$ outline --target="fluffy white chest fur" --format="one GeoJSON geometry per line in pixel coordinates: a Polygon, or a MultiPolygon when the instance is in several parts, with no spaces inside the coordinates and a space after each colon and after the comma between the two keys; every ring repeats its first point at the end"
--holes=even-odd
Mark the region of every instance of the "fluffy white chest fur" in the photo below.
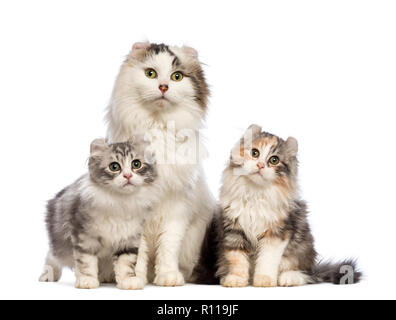
{"type": "Polygon", "coordinates": [[[285,198],[277,188],[272,186],[265,187],[260,187],[254,186],[252,182],[234,177],[229,177],[234,182],[227,184],[231,187],[223,190],[221,200],[223,207],[230,207],[226,214],[230,218],[234,220],[238,220],[238,222],[249,237],[254,240],[272,227],[276,225],[287,216],[285,209],[285,198]]]}
{"type": "Polygon", "coordinates": [[[103,239],[103,243],[105,247],[116,247],[120,244],[134,236],[134,237],[138,238],[141,231],[143,222],[140,217],[127,217],[119,215],[108,215],[107,212],[97,212],[95,219],[91,227],[95,232],[97,234],[103,239]]]}
{"type": "Polygon", "coordinates": [[[193,188],[197,181],[199,173],[199,165],[201,158],[200,152],[205,149],[202,145],[198,144],[194,137],[182,136],[177,134],[160,137],[155,137],[152,141],[152,147],[155,153],[158,166],[159,183],[163,184],[172,189],[181,189],[183,190],[193,188]]]}
{"type": "Polygon", "coordinates": [[[100,237],[104,247],[108,249],[116,248],[128,240],[135,239],[137,244],[144,226],[144,221],[148,213],[147,206],[137,198],[132,195],[121,195],[110,194],[93,185],[89,181],[85,181],[83,196],[91,198],[89,212],[92,219],[90,226],[91,230],[100,237]]]}

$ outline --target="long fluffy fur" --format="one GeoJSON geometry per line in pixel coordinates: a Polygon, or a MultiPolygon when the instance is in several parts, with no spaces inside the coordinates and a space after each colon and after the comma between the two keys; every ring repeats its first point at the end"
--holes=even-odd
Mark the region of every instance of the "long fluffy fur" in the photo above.
{"type": "Polygon", "coordinates": [[[347,259],[340,262],[324,261],[320,261],[316,263],[312,270],[310,274],[311,282],[314,283],[324,283],[322,282],[332,283],[337,285],[341,284],[351,284],[356,283],[360,281],[363,275],[358,269],[356,259],[347,259]],[[350,267],[350,270],[354,270],[353,271],[352,277],[348,277],[347,269],[343,272],[341,272],[343,267],[350,267]],[[345,282],[340,281],[345,277],[345,282]]]}
{"type": "Polygon", "coordinates": [[[254,286],[293,286],[311,283],[327,282],[348,284],[358,282],[361,277],[354,261],[348,260],[338,263],[317,263],[317,255],[314,245],[314,241],[307,218],[308,213],[306,203],[300,199],[297,180],[297,142],[293,137],[286,140],[262,131],[260,127],[252,125],[232,151],[229,165],[224,171],[220,199],[222,209],[218,224],[219,228],[217,235],[221,240],[212,240],[212,245],[217,246],[218,258],[216,280],[220,279],[221,284],[228,287],[236,287],[245,286],[252,282],[254,286]],[[269,160],[275,156],[279,160],[273,166],[269,160]],[[258,157],[253,157],[253,150],[258,150],[258,157]]]}
{"type": "Polygon", "coordinates": [[[209,90],[195,50],[185,47],[180,48],[159,44],[138,43],[134,45],[132,50],[123,64],[116,81],[107,114],[108,132],[108,139],[113,142],[127,139],[138,132],[150,136],[152,148],[158,161],[158,183],[163,195],[159,200],[159,204],[153,207],[153,219],[147,222],[136,268],[137,277],[144,283],[150,281],[158,285],[169,286],[183,285],[185,281],[193,281],[193,271],[199,259],[201,246],[207,227],[211,222],[215,206],[215,202],[206,184],[200,161],[206,152],[198,133],[205,117],[209,90]],[[183,71],[184,79],[179,82],[171,82],[170,77],[174,71],[183,71]],[[149,68],[156,69],[157,77],[149,80],[144,73],[149,68]],[[170,87],[162,100],[158,86],[164,83],[170,87]],[[176,155],[172,147],[186,152],[176,155]],[[191,160],[186,162],[186,155],[195,155],[191,160]],[[170,154],[176,156],[171,159],[166,156],[170,154]]]}
{"type": "Polygon", "coordinates": [[[154,165],[144,162],[144,147],[128,142],[108,145],[102,140],[95,140],[91,147],[91,154],[89,160],[89,173],[61,191],[47,203],[46,221],[50,244],[50,249],[45,264],[44,271],[40,278],[42,282],[56,281],[60,279],[63,267],[70,267],[75,271],[77,288],[96,288],[100,282],[116,282],[121,289],[139,289],[141,284],[137,285],[130,281],[135,272],[136,258],[145,220],[150,215],[150,207],[155,203],[159,191],[153,183],[157,174],[154,165]],[[131,164],[134,159],[140,159],[143,164],[141,168],[133,171],[131,164]],[[118,172],[114,172],[109,169],[109,165],[115,161],[120,164],[121,168],[118,172]],[[127,184],[126,175],[130,175],[131,184],[127,184]]]}

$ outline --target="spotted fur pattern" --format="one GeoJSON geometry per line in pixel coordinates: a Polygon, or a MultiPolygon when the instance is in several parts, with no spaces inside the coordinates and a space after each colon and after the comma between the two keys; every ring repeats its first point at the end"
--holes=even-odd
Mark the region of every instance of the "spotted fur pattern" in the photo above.
{"type": "Polygon", "coordinates": [[[74,269],[76,277],[76,287],[88,289],[98,287],[101,282],[117,282],[118,287],[122,289],[135,289],[130,280],[135,274],[135,266],[144,223],[157,196],[154,181],[156,177],[156,170],[152,158],[149,162],[145,156],[146,144],[128,142],[112,144],[108,144],[102,139],[97,139],[91,145],[91,152],[89,160],[89,173],[83,176],[60,192],[47,204],[46,221],[50,243],[50,249],[47,258],[44,272],[40,278],[41,281],[56,281],[60,279],[62,267],[67,266],[74,269]],[[111,171],[109,165],[115,162],[121,166],[119,171],[111,171]],[[141,168],[135,168],[131,165],[134,160],[141,160],[141,168]]]}

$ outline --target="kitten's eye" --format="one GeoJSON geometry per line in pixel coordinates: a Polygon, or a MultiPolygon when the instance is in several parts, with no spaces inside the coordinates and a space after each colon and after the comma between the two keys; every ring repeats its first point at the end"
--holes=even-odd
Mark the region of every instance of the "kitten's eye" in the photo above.
{"type": "Polygon", "coordinates": [[[141,168],[142,164],[140,160],[136,160],[132,161],[132,167],[133,169],[137,169],[141,168]]]}
{"type": "Polygon", "coordinates": [[[109,169],[113,172],[117,172],[121,170],[121,167],[119,163],[115,162],[114,162],[109,165],[109,169]]]}
{"type": "Polygon", "coordinates": [[[269,163],[274,166],[278,165],[280,161],[278,157],[277,156],[273,156],[269,159],[269,163]]]}
{"type": "Polygon", "coordinates": [[[259,158],[260,154],[259,150],[257,149],[252,149],[251,154],[253,158],[259,158]]]}
{"type": "Polygon", "coordinates": [[[171,76],[171,78],[172,80],[178,82],[176,81],[181,81],[183,78],[183,74],[180,72],[174,72],[171,76]]]}
{"type": "Polygon", "coordinates": [[[153,69],[149,68],[151,69],[147,69],[145,72],[145,74],[148,78],[153,79],[157,77],[157,72],[153,69]]]}

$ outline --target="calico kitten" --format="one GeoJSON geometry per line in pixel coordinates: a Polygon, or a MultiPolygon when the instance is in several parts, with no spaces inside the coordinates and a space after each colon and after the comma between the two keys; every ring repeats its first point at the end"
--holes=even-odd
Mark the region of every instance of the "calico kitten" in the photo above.
{"type": "Polygon", "coordinates": [[[193,281],[193,271],[199,259],[201,246],[207,226],[211,223],[215,206],[215,201],[206,183],[201,162],[205,149],[200,138],[200,133],[206,113],[209,91],[197,51],[188,47],[180,47],[149,43],[135,43],[122,66],[116,81],[107,114],[108,130],[108,138],[110,142],[126,141],[133,134],[139,133],[147,135],[156,154],[158,173],[157,183],[163,192],[158,205],[154,206],[152,218],[147,222],[136,268],[136,281],[146,283],[150,281],[161,286],[180,286],[187,282],[193,281]]]}
{"type": "Polygon", "coordinates": [[[89,173],[83,176],[57,194],[55,198],[48,202],[46,217],[46,221],[50,242],[50,249],[46,260],[44,272],[39,281],[59,281],[64,266],[73,268],[76,276],[75,287],[86,289],[97,288],[100,283],[115,282],[120,289],[136,289],[136,281],[130,281],[135,274],[135,267],[139,245],[144,223],[151,207],[158,195],[153,183],[156,177],[156,171],[152,159],[145,154],[147,144],[141,141],[111,144],[107,144],[104,139],[97,139],[91,143],[91,152],[89,160],[89,173]]]}
{"type": "Polygon", "coordinates": [[[314,248],[314,242],[307,219],[307,207],[305,202],[300,199],[297,178],[297,157],[298,145],[296,139],[290,137],[285,141],[274,135],[261,131],[260,127],[252,125],[232,151],[229,164],[223,174],[223,183],[220,199],[222,210],[220,221],[220,253],[219,266],[217,274],[224,287],[239,287],[248,286],[251,276],[255,287],[296,286],[309,283],[332,282],[336,284],[357,282],[362,274],[356,271],[355,263],[351,259],[338,264],[325,263],[321,264],[316,263],[317,254],[314,248]]]}

